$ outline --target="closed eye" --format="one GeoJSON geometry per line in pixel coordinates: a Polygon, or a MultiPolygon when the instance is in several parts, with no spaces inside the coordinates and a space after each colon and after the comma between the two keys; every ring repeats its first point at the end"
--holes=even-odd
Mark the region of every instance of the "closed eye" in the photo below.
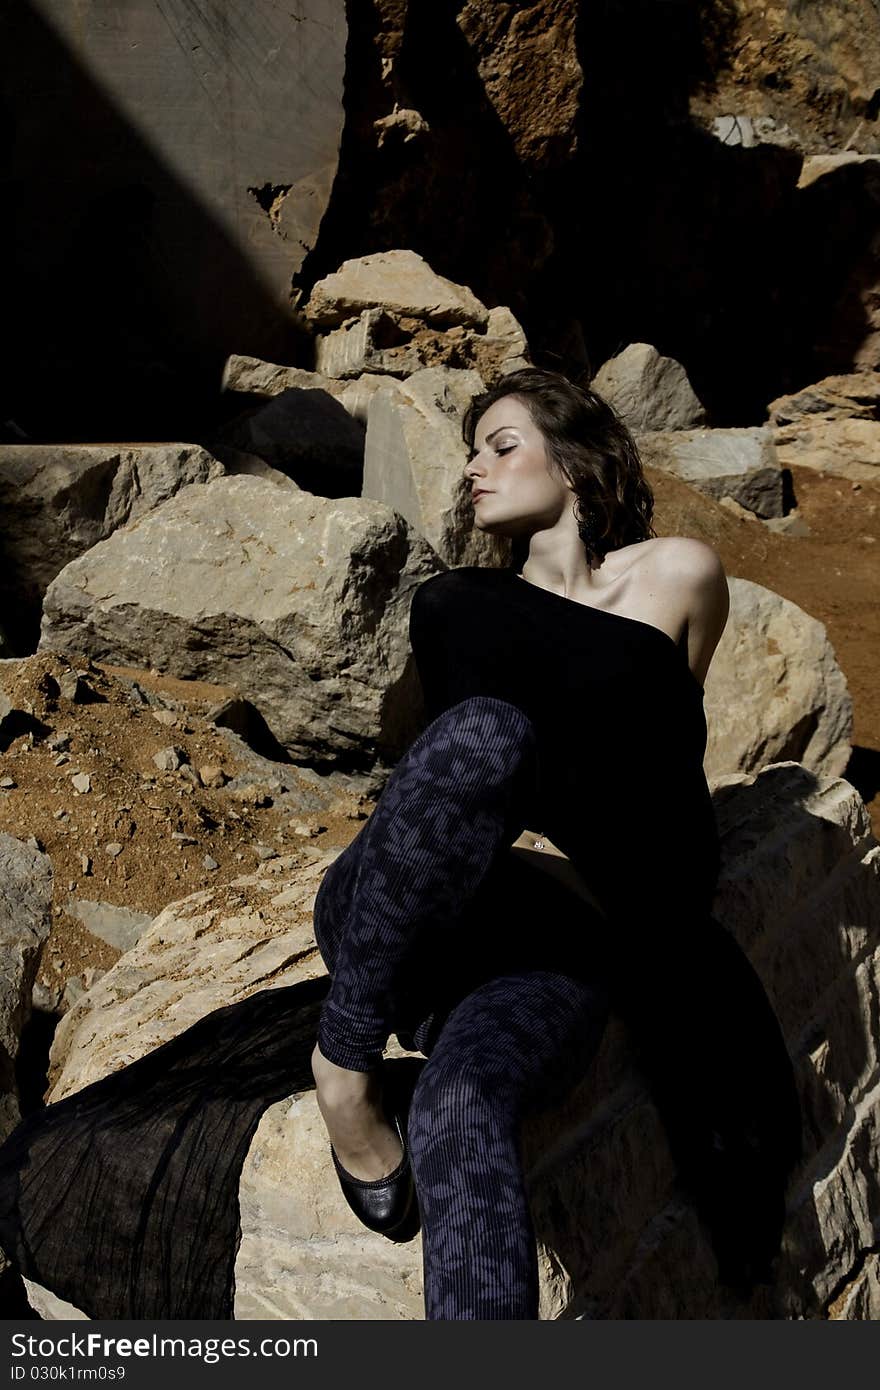
{"type": "Polygon", "coordinates": [[[507,453],[512,451],[516,446],[512,444],[511,445],[500,447],[496,450],[497,455],[503,455],[507,453]]]}

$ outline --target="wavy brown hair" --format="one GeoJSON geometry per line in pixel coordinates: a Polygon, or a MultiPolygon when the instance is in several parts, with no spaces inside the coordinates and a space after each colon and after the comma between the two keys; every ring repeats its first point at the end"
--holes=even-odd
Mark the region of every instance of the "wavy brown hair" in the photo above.
{"type": "Polygon", "coordinates": [[[511,395],[522,402],[542,435],[549,458],[575,492],[574,512],[590,566],[597,565],[608,551],[653,537],[653,493],[643,473],[642,462],[630,431],[609,404],[591,390],[574,384],[560,374],[536,368],[525,368],[507,374],[470,402],[463,419],[463,436],[471,456],[478,422],[487,409],[500,399],[511,395]]]}

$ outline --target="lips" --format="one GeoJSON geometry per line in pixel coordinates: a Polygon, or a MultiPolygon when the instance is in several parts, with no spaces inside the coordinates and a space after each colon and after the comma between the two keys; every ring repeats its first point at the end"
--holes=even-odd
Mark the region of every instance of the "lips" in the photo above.
{"type": "Polygon", "coordinates": [[[472,492],[472,501],[476,501],[480,496],[488,494],[490,490],[482,489],[478,489],[472,492]]]}

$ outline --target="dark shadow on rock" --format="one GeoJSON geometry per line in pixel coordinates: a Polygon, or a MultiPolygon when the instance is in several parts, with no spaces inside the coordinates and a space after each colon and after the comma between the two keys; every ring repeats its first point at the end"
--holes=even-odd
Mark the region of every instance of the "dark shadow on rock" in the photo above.
{"type": "Polygon", "coordinates": [[[790,468],[782,468],[781,473],[782,495],[782,509],[783,515],[787,515],[791,511],[796,508],[798,504],[795,492],[792,474],[790,468]]]}
{"type": "MultiPolygon", "coordinates": [[[[809,184],[798,193],[798,224],[792,237],[793,271],[789,306],[802,332],[792,369],[796,385],[852,370],[853,359],[866,334],[866,301],[877,301],[880,268],[880,161],[871,160],[843,165],[809,184]]],[[[874,349],[871,366],[880,361],[880,347],[874,349]]]]}
{"type": "Polygon", "coordinates": [[[852,749],[851,755],[843,774],[844,778],[852,784],[866,803],[871,801],[880,789],[880,750],[855,745],[852,749]]]}
{"type": "Polygon", "coordinates": [[[244,411],[209,440],[210,451],[224,463],[229,449],[257,457],[293,480],[301,488],[318,496],[333,498],[360,496],[362,487],[365,426],[349,414],[338,400],[324,390],[290,387],[267,401],[261,399],[254,409],[244,411]]]}
{"type": "Polygon", "coordinates": [[[585,77],[579,123],[579,172],[588,194],[571,218],[559,253],[575,267],[575,299],[581,304],[591,357],[598,363],[631,341],[647,341],[683,363],[714,424],[745,424],[761,419],[797,340],[780,300],[789,277],[790,223],[801,156],[769,145],[750,149],[727,147],[689,120],[689,94],[706,79],[705,50],[701,41],[701,7],[690,3],[614,5],[610,0],[597,0],[580,8],[578,48],[585,77]]]}
{"type": "Polygon", "coordinates": [[[34,1008],[21,1034],[16,1065],[16,1082],[22,1118],[42,1107],[48,1080],[50,1051],[55,1032],[60,1020],[60,1015],[34,1008]]]}
{"type": "Polygon", "coordinates": [[[236,696],[215,709],[209,714],[210,721],[218,727],[228,729],[239,736],[248,747],[261,757],[279,764],[291,764],[293,760],[284,746],[279,743],[260,711],[246,699],[236,696]]]}
{"type": "Polygon", "coordinates": [[[547,258],[551,234],[540,207],[541,176],[522,168],[508,133],[488,97],[476,56],[457,25],[458,0],[440,0],[406,9],[396,77],[401,105],[418,111],[428,126],[411,141],[390,137],[378,148],[373,120],[387,113],[389,96],[382,82],[377,40],[383,18],[370,0],[347,0],[349,39],[346,68],[346,122],[340,147],[339,170],[317,243],[294,280],[306,290],[346,259],[402,246],[421,254],[438,273],[468,284],[486,304],[508,303],[529,328],[531,320],[529,291],[535,268],[547,258]]]}
{"type": "Polygon", "coordinates": [[[14,709],[0,723],[0,752],[5,752],[14,740],[22,736],[31,733],[37,741],[50,736],[52,728],[25,711],[14,709]]]}
{"type": "Polygon", "coordinates": [[[41,1320],[40,1315],[31,1308],[21,1276],[10,1266],[0,1272],[0,1318],[17,1321],[41,1320]]]}
{"type": "Polygon", "coordinates": [[[200,198],[177,177],[34,7],[24,3],[5,8],[0,23],[0,183],[4,196],[2,275],[5,314],[4,361],[0,375],[0,422],[11,418],[31,441],[72,441],[198,439],[217,407],[223,361],[232,350],[292,363],[303,341],[292,316],[270,294],[200,198]]]}
{"type": "MultiPolygon", "coordinates": [[[[578,46],[584,77],[575,177],[588,192],[564,224],[556,220],[561,264],[567,267],[591,358],[600,362],[631,341],[647,341],[683,362],[715,425],[743,425],[760,422],[774,396],[850,365],[869,325],[857,289],[860,265],[868,277],[880,220],[875,196],[863,193],[851,199],[852,211],[841,217],[841,198],[796,188],[803,156],[777,146],[729,147],[695,124],[688,113],[691,94],[711,86],[734,33],[735,17],[728,0],[654,2],[645,0],[621,7],[612,0],[591,0],[580,7],[578,46]],[[821,346],[830,336],[836,345],[835,362],[821,346]],[[847,303],[845,321],[837,309],[842,295],[847,303]]],[[[878,176],[861,171],[852,173],[852,182],[863,185],[878,176]]]]}

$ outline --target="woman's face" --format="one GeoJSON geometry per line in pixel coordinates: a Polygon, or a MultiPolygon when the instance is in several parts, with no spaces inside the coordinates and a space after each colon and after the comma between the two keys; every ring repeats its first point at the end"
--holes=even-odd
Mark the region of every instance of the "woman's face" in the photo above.
{"type": "Polygon", "coordinates": [[[544,438],[533,422],[525,403],[509,395],[497,401],[480,417],[474,436],[474,452],[464,471],[474,499],[475,526],[482,531],[512,536],[554,525],[572,498],[572,489],[551,465],[546,452],[544,438]]]}

